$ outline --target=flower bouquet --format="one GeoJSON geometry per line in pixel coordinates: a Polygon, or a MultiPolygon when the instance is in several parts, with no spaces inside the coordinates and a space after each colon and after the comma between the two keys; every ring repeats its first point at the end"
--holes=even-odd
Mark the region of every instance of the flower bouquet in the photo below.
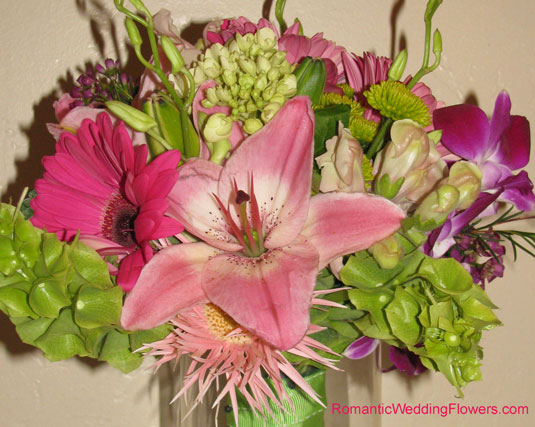
{"type": "Polygon", "coordinates": [[[0,213],[0,307],[10,318],[23,342],[36,346],[52,361],[78,356],[96,358],[126,372],[138,368],[143,357],[155,357],[155,367],[190,357],[180,397],[195,384],[199,393],[189,407],[193,410],[213,384],[218,388],[214,406],[229,400],[229,425],[323,423],[324,369],[335,369],[340,357],[361,358],[371,353],[381,341],[388,345],[393,366],[411,375],[429,369],[442,373],[462,397],[462,386],[481,377],[481,334],[500,324],[484,285],[503,274],[504,242],[532,254],[535,234],[498,226],[526,217],[535,207],[531,181],[523,168],[529,161],[529,124],[524,117],[510,114],[511,104],[506,92],[499,93],[490,121],[483,110],[468,104],[445,107],[420,80],[439,66],[442,52],[441,34],[431,24],[441,0],[430,0],[425,11],[425,53],[421,69],[406,73],[407,50],[392,59],[367,53],[360,57],[317,34],[309,38],[298,20],[288,27],[283,16],[285,1],[276,1],[278,28],[264,18],[255,23],[244,17],[211,22],[194,46],[181,38],[166,10],[153,15],[140,0],[114,2],[123,15],[134,54],[146,69],[139,79],[128,76],[112,58],[86,71],[55,104],[57,122],[47,127],[56,140],[56,154],[43,158],[44,174],[16,205],[3,204],[0,213]]]}

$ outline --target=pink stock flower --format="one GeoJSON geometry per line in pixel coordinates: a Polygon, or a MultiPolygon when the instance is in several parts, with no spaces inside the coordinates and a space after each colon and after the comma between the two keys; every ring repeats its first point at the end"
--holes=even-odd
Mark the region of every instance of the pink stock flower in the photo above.
{"type": "Polygon", "coordinates": [[[176,220],[164,216],[168,206],[167,196],[177,179],[176,167],[180,159],[179,151],[169,151],[160,155],[147,166],[147,145],[134,146],[122,121],[114,128],[108,113],[100,113],[95,121],[83,120],[77,135],[64,132],[56,146],[56,155],[42,158],[45,171],[44,177],[36,182],[37,197],[30,202],[35,214],[30,221],[36,226],[57,233],[61,240],[70,240],[79,230],[80,240],[99,251],[103,255],[118,255],[122,258],[118,275],[118,284],[127,292],[134,286],[143,266],[154,254],[148,241],[174,235],[181,232],[183,228],[176,220]]]}
{"type": "MultiPolygon", "coordinates": [[[[237,408],[237,390],[243,395],[253,411],[257,411],[264,417],[264,408],[270,416],[274,416],[268,403],[268,399],[283,410],[283,401],[291,402],[283,386],[282,378],[284,374],[313,399],[320,403],[319,397],[281,352],[234,322],[228,315],[212,304],[198,304],[180,313],[170,321],[174,328],[169,336],[162,340],[148,345],[142,349],[151,349],[146,355],[160,357],[154,366],[158,367],[167,362],[176,362],[183,356],[193,356],[185,377],[184,385],[172,401],[179,399],[196,382],[200,391],[190,407],[190,413],[204,397],[213,382],[219,383],[219,376],[224,376],[226,385],[220,391],[213,405],[218,405],[227,394],[235,408],[237,408]],[[273,385],[272,389],[265,379],[266,373],[273,385]]],[[[329,348],[309,336],[326,328],[311,324],[305,337],[287,352],[337,370],[330,359],[321,356],[314,350],[320,350],[335,355],[329,348]]],[[[340,306],[333,302],[315,297],[312,304],[340,306]]],[[[234,411],[235,421],[238,426],[238,413],[234,411]]]]}
{"type": "Polygon", "coordinates": [[[311,196],[314,116],[309,98],[300,96],[290,100],[266,126],[245,140],[222,167],[201,159],[190,160],[179,169],[179,178],[170,195],[171,201],[169,213],[183,224],[188,231],[199,238],[202,242],[174,245],[156,254],[143,270],[138,284],[126,299],[121,320],[123,327],[131,330],[152,328],[174,318],[176,314],[198,303],[211,303],[219,307],[237,323],[277,349],[288,350],[300,342],[309,328],[309,312],[317,273],[336,257],[364,249],[393,233],[399,226],[404,214],[401,209],[386,199],[361,193],[333,193],[311,196]]]}

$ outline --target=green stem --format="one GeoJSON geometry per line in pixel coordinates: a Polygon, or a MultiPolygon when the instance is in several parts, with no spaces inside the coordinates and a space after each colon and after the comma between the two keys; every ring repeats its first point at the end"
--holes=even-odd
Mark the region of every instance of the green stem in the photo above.
{"type": "Polygon", "coordinates": [[[161,144],[168,150],[173,150],[174,148],[163,138],[154,131],[154,129],[151,129],[146,132],[150,137],[151,137],[158,141],[161,144]]]}
{"type": "Polygon", "coordinates": [[[192,104],[195,93],[195,82],[193,77],[189,70],[187,68],[183,67],[181,71],[186,77],[188,81],[188,96],[184,104],[188,107],[192,104]]]}
{"type": "Polygon", "coordinates": [[[123,6],[123,1],[119,0],[114,0],[115,5],[116,9],[125,15],[139,23],[145,27],[148,27],[148,23],[137,15],[131,12],[123,6]]]}
{"type": "Polygon", "coordinates": [[[25,187],[20,197],[15,210],[13,214],[12,221],[14,223],[16,219],[17,215],[20,211],[25,198],[28,192],[29,188],[27,187],[25,187]]]}
{"type": "Polygon", "coordinates": [[[392,119],[388,118],[384,119],[379,130],[373,140],[371,145],[366,154],[369,159],[373,159],[373,158],[382,148],[384,144],[384,140],[386,133],[393,121],[392,119]]]}

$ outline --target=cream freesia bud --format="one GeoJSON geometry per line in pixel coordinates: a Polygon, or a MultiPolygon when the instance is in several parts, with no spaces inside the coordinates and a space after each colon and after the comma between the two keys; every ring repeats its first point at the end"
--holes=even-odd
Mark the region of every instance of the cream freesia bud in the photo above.
{"type": "Polygon", "coordinates": [[[239,48],[242,52],[247,52],[250,48],[254,41],[254,37],[253,35],[249,33],[243,36],[241,34],[237,33],[236,33],[235,38],[237,44],[239,48]]]}
{"type": "Polygon", "coordinates": [[[264,107],[262,112],[261,114],[261,118],[264,123],[268,123],[275,115],[280,109],[282,105],[276,102],[270,102],[264,107]]]}
{"type": "Polygon", "coordinates": [[[334,191],[341,192],[365,192],[365,184],[362,169],[363,152],[359,143],[345,127],[339,121],[338,131],[338,135],[326,141],[327,152],[317,157],[316,161],[321,171],[321,176],[320,191],[325,193],[334,191]]]}
{"type": "Polygon", "coordinates": [[[265,56],[261,55],[259,55],[256,59],[256,65],[258,72],[262,72],[267,74],[268,72],[272,67],[270,62],[265,56]]]}
{"type": "Polygon", "coordinates": [[[256,74],[256,65],[254,61],[252,59],[248,58],[240,58],[238,62],[239,65],[243,72],[251,76],[255,76],[256,74]]]}
{"type": "Polygon", "coordinates": [[[295,95],[297,91],[297,80],[295,75],[291,74],[288,74],[278,83],[276,92],[280,93],[286,97],[290,97],[295,95]]]}
{"type": "Polygon", "coordinates": [[[420,216],[421,222],[426,222],[431,220],[435,222],[433,228],[443,223],[451,212],[456,208],[459,200],[459,192],[453,185],[443,184],[436,190],[430,193],[417,208],[413,214],[420,216]]]}
{"type": "Polygon", "coordinates": [[[223,80],[226,85],[228,86],[232,86],[236,84],[237,82],[236,72],[235,71],[226,69],[227,70],[223,70],[222,75],[223,80]]]}
{"type": "Polygon", "coordinates": [[[466,161],[460,161],[455,163],[454,163],[449,172],[449,176],[446,183],[457,188],[460,194],[459,202],[456,209],[463,210],[471,206],[480,194],[481,188],[482,173],[478,166],[473,163],[466,161]]]}
{"type": "Polygon", "coordinates": [[[202,70],[206,76],[210,79],[214,79],[218,77],[221,73],[221,69],[220,65],[217,61],[212,58],[205,58],[201,65],[202,69],[202,70]]]}
{"type": "Polygon", "coordinates": [[[374,244],[370,247],[370,251],[374,258],[382,269],[391,269],[397,266],[399,262],[403,255],[403,250],[394,234],[374,244]]]}
{"type": "Polygon", "coordinates": [[[210,115],[205,124],[203,132],[204,138],[207,143],[214,143],[223,140],[228,139],[231,133],[232,129],[233,122],[231,118],[222,113],[217,113],[210,115]]]}
{"type": "Polygon", "coordinates": [[[263,127],[263,124],[261,120],[253,118],[245,120],[243,127],[243,129],[246,133],[250,135],[253,134],[259,130],[263,127]]]}
{"type": "Polygon", "coordinates": [[[275,67],[279,66],[285,61],[286,57],[286,52],[279,51],[279,52],[274,53],[270,59],[271,64],[275,67]]]}
{"type": "Polygon", "coordinates": [[[279,68],[275,67],[272,67],[267,73],[267,77],[270,82],[277,81],[280,75],[280,71],[279,68]]]}
{"type": "Polygon", "coordinates": [[[277,41],[277,37],[275,33],[269,27],[265,27],[258,30],[255,35],[256,42],[260,46],[262,50],[269,50],[275,47],[277,41]]]}

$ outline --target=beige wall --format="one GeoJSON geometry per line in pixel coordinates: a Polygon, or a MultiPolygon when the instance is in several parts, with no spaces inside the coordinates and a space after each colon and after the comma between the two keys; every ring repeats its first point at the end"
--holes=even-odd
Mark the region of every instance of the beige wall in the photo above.
{"type": "MultiPolygon", "coordinates": [[[[45,122],[53,120],[52,101],[84,64],[108,56],[117,57],[117,46],[125,62],[122,24],[112,7],[112,0],[2,0],[1,39],[1,104],[0,135],[2,147],[0,189],[3,195],[16,196],[24,185],[30,185],[40,175],[39,158],[53,150],[52,140],[44,128],[45,122]]],[[[125,376],[106,366],[97,366],[77,360],[49,364],[37,351],[18,343],[9,320],[0,315],[0,425],[5,426],[159,426],[157,383],[148,372],[141,371],[125,376]]],[[[513,113],[524,115],[534,123],[535,37],[531,29],[535,6],[533,0],[446,0],[437,14],[436,21],[444,37],[443,64],[424,81],[432,86],[436,96],[451,105],[471,98],[490,114],[497,92],[506,88],[512,97],[513,113]]],[[[488,289],[495,303],[501,307],[500,317],[506,326],[484,335],[482,343],[486,351],[483,370],[484,382],[467,386],[464,404],[529,405],[531,413],[535,414],[532,365],[535,337],[531,319],[535,297],[533,260],[522,255],[514,266],[509,262],[505,279],[493,282],[488,289]]],[[[350,1],[288,0],[287,17],[299,16],[308,35],[322,30],[327,37],[359,54],[365,49],[390,55],[394,36],[396,52],[400,39],[405,41],[410,53],[408,70],[417,70],[421,61],[424,0],[375,1],[355,0],[350,1]]],[[[384,403],[443,404],[456,401],[454,389],[440,376],[427,374],[410,382],[396,373],[364,376],[349,362],[350,379],[332,376],[330,380],[331,394],[352,404],[367,401],[374,396],[384,403]]],[[[231,15],[261,16],[262,1],[226,0],[146,0],[152,11],[164,6],[173,11],[178,25],[231,15]]],[[[402,425],[524,426],[535,421],[535,416],[486,416],[442,417],[398,415],[372,418],[339,417],[327,424],[341,426],[402,425]]],[[[535,176],[533,161],[528,171],[535,176]]]]}

